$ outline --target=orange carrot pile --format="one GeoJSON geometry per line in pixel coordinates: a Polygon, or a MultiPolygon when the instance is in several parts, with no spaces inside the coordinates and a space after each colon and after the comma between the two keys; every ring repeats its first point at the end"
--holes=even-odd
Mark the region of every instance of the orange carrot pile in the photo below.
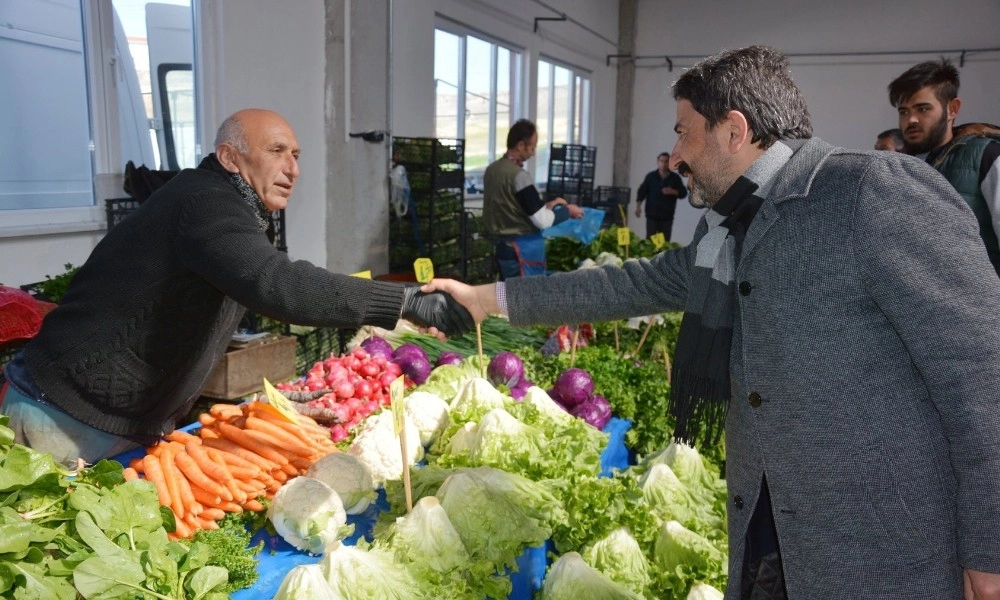
{"type": "Polygon", "coordinates": [[[167,435],[157,444],[148,448],[145,457],[134,459],[124,471],[125,479],[134,479],[141,475],[155,484],[160,504],[173,510],[176,522],[175,538],[187,538],[200,529],[218,529],[217,522],[229,512],[262,511],[261,497],[270,499],[288,478],[301,475],[317,460],[337,450],[330,437],[330,430],[299,414],[297,423],[290,422],[265,402],[254,401],[240,405],[216,404],[198,418],[202,428],[197,435],[178,430],[167,435]]]}

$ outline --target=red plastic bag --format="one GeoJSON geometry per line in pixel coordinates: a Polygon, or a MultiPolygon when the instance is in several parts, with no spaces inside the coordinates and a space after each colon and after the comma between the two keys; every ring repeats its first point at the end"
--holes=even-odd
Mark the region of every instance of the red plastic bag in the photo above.
{"type": "Polygon", "coordinates": [[[0,286],[0,344],[20,339],[30,339],[39,331],[44,316],[55,305],[49,306],[49,303],[41,303],[24,291],[15,288],[0,286]]]}

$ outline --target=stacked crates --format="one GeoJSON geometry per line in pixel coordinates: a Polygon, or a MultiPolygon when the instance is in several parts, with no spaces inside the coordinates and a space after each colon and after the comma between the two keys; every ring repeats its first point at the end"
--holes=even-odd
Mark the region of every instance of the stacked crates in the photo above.
{"type": "Polygon", "coordinates": [[[626,187],[597,186],[593,199],[587,206],[606,211],[602,225],[603,229],[612,225],[622,226],[627,225],[628,207],[630,200],[631,189],[626,187]]]}
{"type": "Polygon", "coordinates": [[[462,281],[471,284],[487,283],[496,281],[497,271],[494,255],[494,243],[487,235],[484,228],[481,211],[465,211],[463,215],[463,266],[462,281]]]}
{"type": "Polygon", "coordinates": [[[572,203],[583,206],[592,200],[594,188],[594,177],[596,158],[596,147],[571,144],[552,144],[550,154],[548,176],[546,188],[546,197],[549,201],[554,198],[561,197],[572,203]]]}
{"type": "Polygon", "coordinates": [[[394,212],[390,212],[389,235],[389,271],[396,273],[412,273],[414,260],[423,257],[431,259],[436,276],[461,277],[464,263],[463,235],[464,187],[464,140],[427,138],[393,137],[393,163],[405,168],[410,189],[410,196],[405,214],[400,216],[394,212]]]}

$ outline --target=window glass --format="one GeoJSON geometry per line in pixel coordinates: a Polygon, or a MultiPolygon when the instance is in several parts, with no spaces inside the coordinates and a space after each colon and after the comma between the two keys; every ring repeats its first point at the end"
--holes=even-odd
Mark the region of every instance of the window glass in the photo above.
{"type": "Polygon", "coordinates": [[[496,86],[496,94],[494,128],[494,157],[502,157],[506,152],[506,135],[512,123],[511,114],[511,58],[511,51],[500,46],[497,51],[496,86]]]}
{"type": "Polygon", "coordinates": [[[485,169],[490,160],[489,141],[491,124],[490,119],[490,110],[496,99],[491,93],[493,71],[492,66],[492,44],[471,36],[466,36],[466,47],[465,130],[465,169],[470,170],[485,169]]]}
{"type": "Polygon", "coordinates": [[[551,146],[551,119],[552,97],[552,83],[553,65],[544,61],[538,61],[538,69],[536,126],[538,131],[538,141],[535,161],[536,181],[543,186],[548,176],[548,169],[551,146]]]}
{"type": "Polygon", "coordinates": [[[461,137],[458,120],[460,83],[459,78],[461,59],[461,39],[457,35],[438,29],[435,33],[435,52],[434,71],[436,94],[435,127],[435,137],[442,138],[457,138],[461,137]]]}
{"type": "Polygon", "coordinates": [[[545,185],[549,174],[549,162],[552,144],[589,144],[590,94],[590,81],[589,74],[571,67],[557,64],[539,59],[536,104],[536,110],[539,141],[536,153],[535,176],[540,186],[545,185]]]}
{"type": "Polygon", "coordinates": [[[50,209],[93,205],[91,136],[81,4],[74,2],[53,2],[37,0],[0,3],[0,48],[0,131],[4,132],[0,147],[0,209],[50,209]]]}

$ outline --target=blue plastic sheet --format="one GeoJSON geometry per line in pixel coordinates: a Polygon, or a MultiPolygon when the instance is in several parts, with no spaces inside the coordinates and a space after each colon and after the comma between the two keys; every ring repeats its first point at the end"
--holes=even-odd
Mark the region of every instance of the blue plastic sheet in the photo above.
{"type": "MultiPolygon", "coordinates": [[[[231,594],[232,600],[256,600],[273,598],[286,574],[296,566],[317,563],[321,557],[297,550],[278,536],[270,536],[265,530],[256,534],[250,544],[255,545],[262,540],[266,543],[257,556],[259,578],[253,586],[231,594]]],[[[551,541],[539,546],[529,548],[517,559],[518,571],[511,575],[512,591],[507,600],[532,600],[535,591],[540,589],[549,563],[548,556],[553,549],[551,541]]],[[[609,435],[609,442],[601,456],[601,476],[610,476],[615,469],[623,469],[629,467],[629,453],[625,443],[625,436],[632,422],[612,417],[602,430],[609,435]]],[[[381,512],[389,508],[384,492],[380,491],[377,501],[363,514],[348,516],[348,524],[355,525],[355,532],[343,542],[353,546],[362,536],[371,540],[374,527],[381,512]]],[[[126,466],[131,459],[145,455],[145,448],[139,448],[119,455],[114,459],[126,466]]],[[[197,423],[181,429],[190,432],[200,428],[197,423]]]]}
{"type": "Polygon", "coordinates": [[[581,207],[585,214],[579,219],[568,219],[541,231],[544,238],[559,237],[570,237],[588,246],[594,240],[600,231],[606,211],[587,207],[581,207]]]}

